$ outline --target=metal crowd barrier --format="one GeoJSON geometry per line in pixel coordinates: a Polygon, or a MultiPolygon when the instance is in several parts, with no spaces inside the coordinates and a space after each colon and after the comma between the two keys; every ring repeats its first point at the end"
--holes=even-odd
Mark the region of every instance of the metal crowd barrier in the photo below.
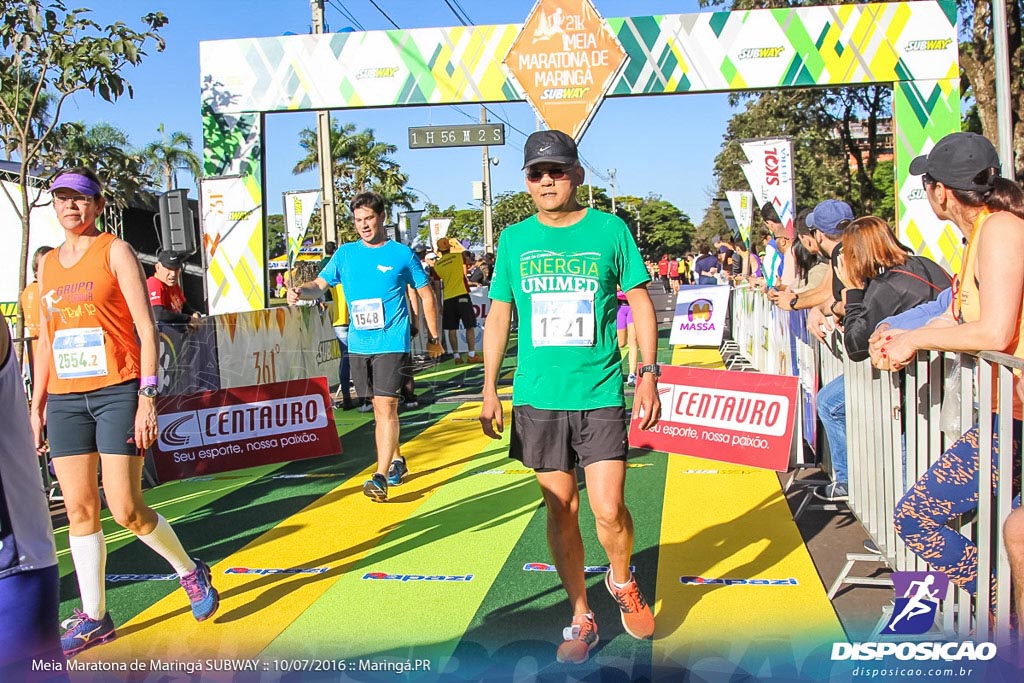
{"type": "MultiPolygon", "coordinates": [[[[1008,448],[1013,439],[1004,438],[998,459],[990,469],[994,421],[1001,435],[1012,435],[1013,410],[1001,408],[1013,404],[1015,374],[1024,370],[1024,360],[999,353],[964,354],[924,352],[902,373],[879,372],[868,361],[854,362],[845,357],[841,334],[833,332],[826,345],[810,339],[815,352],[815,391],[840,373],[845,376],[849,486],[848,510],[857,517],[881,553],[849,553],[846,566],[829,591],[830,599],[844,585],[891,585],[891,580],[848,575],[856,561],[880,562],[894,571],[924,571],[930,569],[896,534],[893,520],[896,504],[915,482],[964,431],[979,425],[979,503],[976,511],[950,523],[978,546],[978,578],[975,596],[952,584],[948,598],[941,604],[940,634],[961,639],[1006,641],[1009,637],[1012,587],[1009,563],[1002,537],[1002,526],[1020,492],[1011,486],[1014,462],[1021,464],[1021,451],[1008,448]],[[948,381],[953,363],[959,363],[961,370],[948,381]],[[1000,483],[997,494],[992,493],[993,475],[1000,483]],[[945,394],[959,384],[959,397],[945,394]],[[994,411],[993,390],[998,398],[994,411]],[[943,412],[943,400],[951,402],[943,412]]],[[[743,288],[733,290],[733,334],[739,350],[759,371],[788,374],[786,364],[779,362],[794,346],[784,332],[790,328],[773,323],[789,314],[774,308],[762,293],[743,288]]],[[[821,456],[827,449],[822,429],[817,443],[807,444],[821,456]]],[[[892,610],[886,607],[875,633],[878,637],[892,610]]],[[[822,468],[830,469],[826,458],[822,468]]]]}

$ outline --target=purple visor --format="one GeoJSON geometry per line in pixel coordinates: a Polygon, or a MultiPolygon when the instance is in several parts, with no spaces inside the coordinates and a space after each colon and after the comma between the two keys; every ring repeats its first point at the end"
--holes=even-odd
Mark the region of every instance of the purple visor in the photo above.
{"type": "Polygon", "coordinates": [[[99,184],[86,176],[74,173],[64,173],[55,179],[49,188],[51,192],[60,188],[66,188],[75,190],[89,196],[99,196],[101,193],[101,188],[99,184]]]}

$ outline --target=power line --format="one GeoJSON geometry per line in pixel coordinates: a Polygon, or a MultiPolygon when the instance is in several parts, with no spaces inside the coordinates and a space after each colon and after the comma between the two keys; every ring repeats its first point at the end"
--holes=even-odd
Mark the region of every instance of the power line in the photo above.
{"type": "Polygon", "coordinates": [[[456,17],[464,26],[468,24],[467,19],[464,19],[462,15],[461,17],[449,0],[443,0],[447,6],[456,17]]]}
{"type": "Polygon", "coordinates": [[[383,11],[377,3],[373,0],[369,0],[370,4],[374,6],[395,28],[401,30],[401,28],[388,14],[383,11]]]}
{"type": "Polygon", "coordinates": [[[458,0],[453,0],[455,4],[466,18],[469,23],[472,24],[474,23],[470,18],[468,14],[464,8],[458,0]]]}
{"type": "Polygon", "coordinates": [[[327,0],[329,4],[342,14],[345,19],[354,27],[360,30],[366,30],[363,26],[345,7],[335,0],[327,0]]]}

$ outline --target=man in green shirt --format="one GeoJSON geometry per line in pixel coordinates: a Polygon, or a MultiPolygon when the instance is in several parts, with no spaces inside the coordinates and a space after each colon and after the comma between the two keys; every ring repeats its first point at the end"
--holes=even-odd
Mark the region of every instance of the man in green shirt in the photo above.
{"type": "Polygon", "coordinates": [[[661,416],[657,386],[657,321],[645,284],[651,279],[633,238],[622,219],[579,205],[575,191],[585,180],[574,139],[557,130],[532,133],[525,145],[526,184],[539,213],[502,231],[490,293],[492,301],[484,331],[485,378],[481,422],[485,434],[498,439],[504,428],[503,407],[497,395],[497,381],[508,339],[513,303],[519,312],[518,366],[514,381],[510,455],[535,470],[548,512],[548,545],[573,610],[572,625],[565,629],[556,655],[560,662],[583,663],[598,640],[596,622],[587,602],[583,546],[578,520],[577,466],[584,468],[590,505],[596,519],[598,537],[610,560],[604,583],[619,606],[623,627],[635,638],[650,638],[654,631],[654,617],[629,568],[633,542],[633,521],[624,502],[627,445],[627,425],[616,331],[617,285],[623,290],[632,309],[643,365],[632,416],[642,415],[640,428],[651,429],[661,416]]]}

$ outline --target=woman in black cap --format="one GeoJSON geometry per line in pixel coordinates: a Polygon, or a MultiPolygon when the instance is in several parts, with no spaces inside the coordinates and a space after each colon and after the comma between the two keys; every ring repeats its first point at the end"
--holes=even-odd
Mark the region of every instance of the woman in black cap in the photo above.
{"type": "MultiPolygon", "coordinates": [[[[921,327],[910,331],[892,329],[884,331],[873,358],[880,369],[900,370],[914,360],[919,349],[961,352],[997,351],[1024,358],[1024,316],[1021,311],[1024,294],[1024,193],[1018,184],[999,176],[999,160],[992,144],[982,136],[971,133],[953,133],[940,140],[929,154],[913,160],[909,172],[920,176],[929,202],[937,218],[952,222],[968,241],[960,272],[954,282],[951,308],[921,327]]],[[[953,444],[912,487],[895,507],[895,528],[909,548],[964,589],[974,594],[977,581],[977,546],[970,540],[945,524],[952,518],[976,509],[979,496],[979,429],[977,424],[953,444]]],[[[1022,403],[1016,398],[1013,407],[1013,452],[1020,454],[1022,403]]],[[[993,417],[992,462],[997,457],[1001,440],[993,417]]],[[[1019,457],[1014,459],[1013,491],[1020,491],[1019,457]]]]}

